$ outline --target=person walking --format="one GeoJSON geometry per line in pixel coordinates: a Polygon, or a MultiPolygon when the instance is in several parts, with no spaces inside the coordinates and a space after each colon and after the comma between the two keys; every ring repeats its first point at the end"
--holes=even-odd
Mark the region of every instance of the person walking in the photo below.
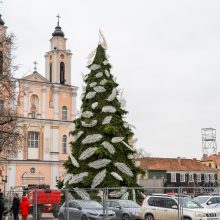
{"type": "Polygon", "coordinates": [[[17,215],[19,215],[19,211],[20,201],[19,197],[17,193],[14,194],[14,195],[12,207],[11,206],[10,213],[12,211],[13,212],[14,220],[19,220],[19,216],[17,215]]]}
{"type": "Polygon", "coordinates": [[[22,220],[27,220],[27,219],[29,212],[30,208],[30,204],[26,196],[23,196],[22,201],[20,204],[20,207],[19,205],[21,212],[22,216],[22,220]]]}
{"type": "Polygon", "coordinates": [[[0,220],[2,220],[3,219],[4,207],[3,194],[4,193],[0,192],[0,220]]]}

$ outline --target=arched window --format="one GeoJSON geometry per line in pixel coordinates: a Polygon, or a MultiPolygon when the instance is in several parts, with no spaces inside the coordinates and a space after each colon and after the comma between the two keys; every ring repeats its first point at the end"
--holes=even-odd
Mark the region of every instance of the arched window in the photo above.
{"type": "Polygon", "coordinates": [[[63,135],[62,138],[62,153],[65,154],[67,153],[67,135],[63,135]]]}
{"type": "Polygon", "coordinates": [[[32,95],[30,100],[31,104],[31,110],[30,108],[31,117],[34,118],[36,117],[37,111],[39,114],[39,99],[37,95],[32,95]]]}
{"type": "Polygon", "coordinates": [[[67,120],[67,108],[68,107],[64,106],[62,108],[62,120],[67,120]]]}
{"type": "Polygon", "coordinates": [[[49,74],[50,72],[50,82],[52,82],[52,63],[50,63],[49,72],[50,70],[49,74]]]}
{"type": "Polygon", "coordinates": [[[4,74],[3,73],[3,53],[4,52],[0,51],[0,75],[4,74]]]}
{"type": "Polygon", "coordinates": [[[65,84],[65,66],[64,62],[61,62],[60,65],[60,84],[65,84]]]}

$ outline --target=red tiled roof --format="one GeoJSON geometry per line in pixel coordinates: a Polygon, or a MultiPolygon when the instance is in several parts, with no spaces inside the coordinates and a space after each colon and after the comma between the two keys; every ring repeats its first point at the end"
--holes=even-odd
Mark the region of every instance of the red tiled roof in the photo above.
{"type": "Polygon", "coordinates": [[[203,170],[210,171],[215,171],[215,169],[209,167],[202,164],[197,160],[195,159],[175,158],[164,158],[148,157],[144,157],[146,158],[141,158],[136,160],[140,161],[140,168],[144,169],[145,170],[157,170],[184,171],[205,171],[203,170]]]}
{"type": "Polygon", "coordinates": [[[214,161],[216,165],[220,165],[220,155],[218,155],[214,154],[214,155],[207,156],[203,161],[202,159],[202,162],[213,161],[214,161]]]}

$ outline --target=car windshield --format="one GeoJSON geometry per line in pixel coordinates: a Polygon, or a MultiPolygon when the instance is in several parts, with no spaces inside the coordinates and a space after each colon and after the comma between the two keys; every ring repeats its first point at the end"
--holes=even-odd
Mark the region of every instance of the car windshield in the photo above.
{"type": "Polygon", "coordinates": [[[81,208],[88,209],[103,209],[103,206],[97,202],[96,201],[86,200],[88,201],[85,200],[83,201],[78,201],[78,203],[83,207],[81,208]]]}
{"type": "Polygon", "coordinates": [[[177,197],[177,201],[179,201],[181,206],[184,208],[188,208],[192,209],[199,208],[203,208],[201,205],[194,200],[189,198],[183,197],[178,199],[177,197]]]}
{"type": "Polygon", "coordinates": [[[200,196],[193,199],[200,204],[204,203],[211,197],[206,197],[204,196],[200,197],[200,196]]]}
{"type": "Polygon", "coordinates": [[[123,200],[119,201],[119,204],[124,208],[139,208],[140,207],[136,202],[129,200],[123,200]]]}

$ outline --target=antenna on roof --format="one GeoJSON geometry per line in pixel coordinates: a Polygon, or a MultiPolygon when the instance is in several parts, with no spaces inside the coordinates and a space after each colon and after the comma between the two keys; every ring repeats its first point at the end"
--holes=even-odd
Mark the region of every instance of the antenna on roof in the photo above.
{"type": "Polygon", "coordinates": [[[216,129],[212,128],[203,128],[201,129],[202,139],[202,145],[203,155],[208,155],[206,156],[210,155],[217,154],[217,150],[216,133],[216,129]]]}

